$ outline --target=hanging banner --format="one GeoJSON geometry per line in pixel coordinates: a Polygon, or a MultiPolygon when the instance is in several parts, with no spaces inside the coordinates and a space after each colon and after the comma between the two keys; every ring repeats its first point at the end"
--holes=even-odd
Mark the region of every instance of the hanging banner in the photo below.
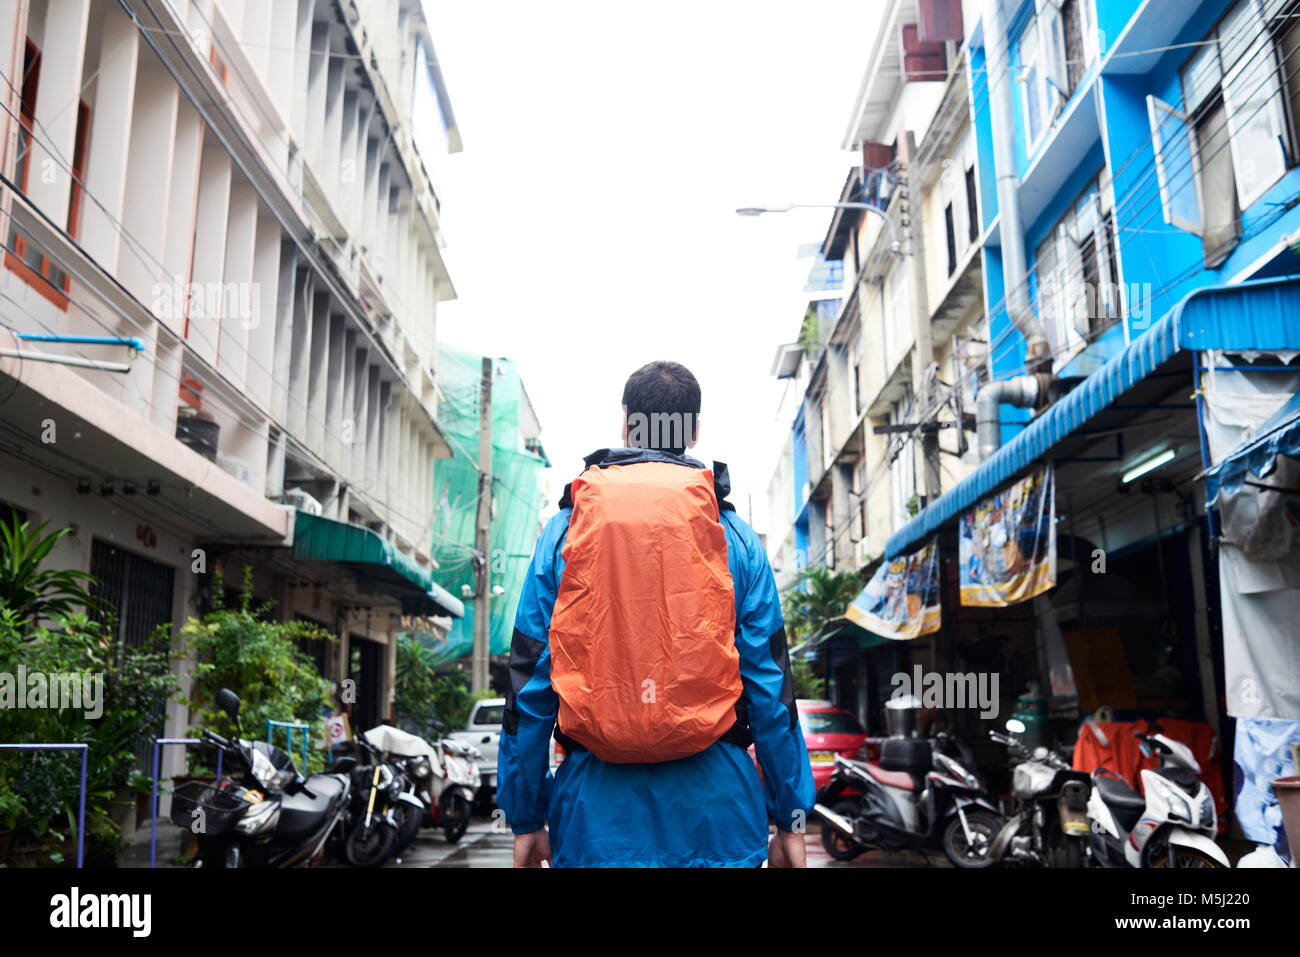
{"type": "Polygon", "coordinates": [[[981,501],[959,520],[960,602],[965,606],[1004,607],[1028,600],[1055,586],[1057,580],[1054,470],[1048,465],[1018,481],[1005,490],[981,501]]]}
{"type": "Polygon", "coordinates": [[[932,542],[921,550],[881,564],[872,578],[844,615],[860,627],[883,637],[896,640],[907,640],[938,631],[941,623],[938,550],[932,542]]]}

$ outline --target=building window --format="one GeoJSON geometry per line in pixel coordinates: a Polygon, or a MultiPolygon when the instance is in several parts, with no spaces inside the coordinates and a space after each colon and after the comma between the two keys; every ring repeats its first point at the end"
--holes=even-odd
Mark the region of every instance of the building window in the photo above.
{"type": "Polygon", "coordinates": [[[1053,357],[1063,359],[1078,348],[1095,339],[1121,318],[1118,269],[1112,209],[1108,208],[1098,184],[1095,180],[1062,218],[1056,223],[1036,249],[1035,276],[1038,287],[1039,313],[1049,341],[1053,357]]]}
{"type": "Polygon", "coordinates": [[[886,363],[886,377],[891,375],[910,347],[912,322],[909,289],[910,280],[906,266],[900,263],[894,267],[886,282],[886,308],[883,334],[886,363]]]}
{"type": "Polygon", "coordinates": [[[29,39],[25,45],[23,82],[21,90],[20,121],[18,132],[18,149],[16,167],[16,183],[23,192],[27,191],[33,133],[35,122],[36,97],[39,84],[41,57],[40,51],[29,39]]]}
{"type": "Polygon", "coordinates": [[[1165,222],[1202,238],[1206,267],[1215,268],[1225,260],[1240,238],[1240,214],[1264,196],[1296,161],[1297,121],[1300,98],[1300,6],[1293,0],[1238,0],[1180,70],[1181,108],[1149,95],[1147,102],[1165,222]]]}
{"type": "Polygon", "coordinates": [[[852,405],[855,417],[862,413],[861,375],[862,349],[861,336],[857,334],[852,341],[849,354],[850,378],[850,384],[852,400],[852,405]]]}
{"type": "Polygon", "coordinates": [[[90,123],[90,109],[84,101],[79,101],[77,122],[72,162],[72,178],[67,227],[68,235],[77,239],[79,235],[84,193],[84,182],[90,123]]]}
{"type": "Polygon", "coordinates": [[[952,277],[978,235],[978,222],[977,203],[974,195],[975,159],[972,136],[968,132],[963,141],[951,157],[946,161],[939,185],[943,224],[947,247],[947,276],[952,277]]]}
{"type": "Polygon", "coordinates": [[[965,170],[966,199],[968,222],[968,239],[972,244],[978,240],[980,232],[980,219],[978,209],[978,203],[975,166],[973,162],[965,170]]]}

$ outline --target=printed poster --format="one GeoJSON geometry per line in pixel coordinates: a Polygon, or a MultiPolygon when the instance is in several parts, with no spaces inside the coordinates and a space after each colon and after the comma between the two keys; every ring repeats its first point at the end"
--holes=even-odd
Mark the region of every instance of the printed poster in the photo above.
{"type": "Polygon", "coordinates": [[[896,640],[906,640],[936,632],[941,626],[938,549],[932,542],[920,550],[882,563],[866,586],[846,612],[846,617],[861,627],[883,637],[896,640]]]}
{"type": "Polygon", "coordinates": [[[1054,472],[1049,465],[1018,481],[1008,488],[981,501],[959,520],[960,602],[964,606],[1003,607],[1029,600],[1055,586],[1057,577],[1054,472]]]}

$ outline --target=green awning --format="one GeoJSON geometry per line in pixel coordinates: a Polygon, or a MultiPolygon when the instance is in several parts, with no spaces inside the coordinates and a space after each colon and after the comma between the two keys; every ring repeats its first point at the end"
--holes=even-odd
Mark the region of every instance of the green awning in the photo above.
{"type": "Polygon", "coordinates": [[[320,517],[298,510],[296,514],[292,555],[297,560],[339,563],[351,567],[362,586],[396,597],[401,602],[403,615],[448,615],[456,619],[464,615],[464,604],[433,581],[432,572],[401,552],[377,533],[366,527],[320,517]]]}
{"type": "Polygon", "coordinates": [[[849,638],[856,639],[858,651],[864,651],[877,646],[891,643],[889,639],[882,637],[862,628],[850,619],[841,617],[827,621],[819,630],[806,641],[792,649],[790,654],[795,657],[801,657],[810,654],[822,645],[834,639],[849,638]]]}

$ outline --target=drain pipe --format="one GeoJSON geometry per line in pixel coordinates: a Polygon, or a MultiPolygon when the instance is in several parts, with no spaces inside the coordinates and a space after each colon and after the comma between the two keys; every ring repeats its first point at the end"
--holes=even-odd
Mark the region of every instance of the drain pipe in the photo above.
{"type": "Polygon", "coordinates": [[[1004,285],[1008,317],[1024,337],[1026,345],[1026,368],[1031,372],[1039,370],[1050,358],[1048,343],[1043,327],[1029,303],[1026,285],[1027,270],[1024,233],[1014,148],[1015,138],[1009,58],[1009,42],[1001,0],[985,0],[983,13],[984,43],[989,73],[990,116],[996,178],[1004,285]]]}
{"type": "Polygon", "coordinates": [[[1009,379],[987,383],[979,390],[976,400],[977,436],[979,460],[984,462],[1001,446],[1000,404],[1005,403],[1021,408],[1032,408],[1039,404],[1040,388],[1038,376],[1026,375],[1009,379]]]}
{"type": "Polygon", "coordinates": [[[1020,408],[1040,410],[1057,401],[1079,383],[1079,378],[1061,378],[1049,372],[1039,372],[987,383],[977,392],[976,405],[977,436],[979,460],[983,462],[999,449],[1001,442],[1000,404],[1007,404],[1020,408]]]}

